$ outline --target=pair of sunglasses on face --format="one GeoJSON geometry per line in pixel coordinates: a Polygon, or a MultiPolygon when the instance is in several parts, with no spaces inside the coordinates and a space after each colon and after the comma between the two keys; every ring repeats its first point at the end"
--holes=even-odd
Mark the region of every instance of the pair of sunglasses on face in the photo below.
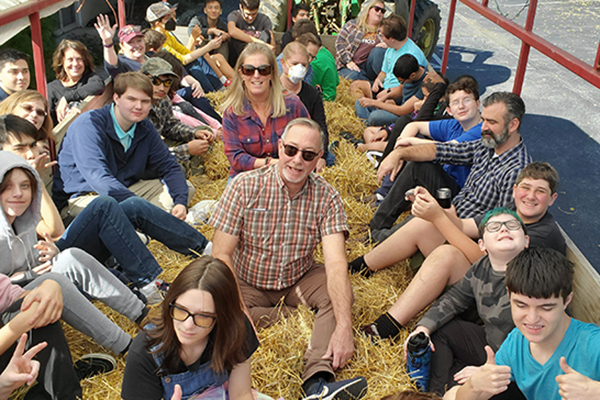
{"type": "Polygon", "coordinates": [[[302,157],[305,161],[309,162],[314,160],[319,154],[319,153],[313,151],[307,150],[301,150],[294,146],[290,145],[283,144],[284,152],[287,156],[292,157],[294,157],[299,151],[302,153],[302,157]]]}
{"type": "Polygon", "coordinates": [[[241,73],[246,76],[254,76],[256,70],[257,72],[258,70],[259,75],[263,76],[267,76],[271,74],[272,70],[272,69],[271,65],[265,64],[266,65],[261,65],[257,67],[247,64],[243,64],[240,68],[241,73]]]}
{"type": "Polygon", "coordinates": [[[162,84],[167,88],[171,87],[173,83],[173,79],[169,78],[163,79],[160,78],[155,76],[151,76],[150,78],[154,86],[159,86],[162,84]]]}

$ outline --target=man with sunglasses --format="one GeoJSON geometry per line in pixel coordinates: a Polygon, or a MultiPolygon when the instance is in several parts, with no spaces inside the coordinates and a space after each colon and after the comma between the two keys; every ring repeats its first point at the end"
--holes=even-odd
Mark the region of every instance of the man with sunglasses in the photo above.
{"type": "Polygon", "coordinates": [[[149,118],[156,128],[161,136],[166,139],[171,153],[175,155],[180,164],[186,165],[192,156],[200,155],[206,153],[213,138],[212,132],[209,126],[201,125],[194,128],[183,123],[173,115],[173,106],[169,94],[177,86],[178,78],[169,62],[159,57],[152,57],[142,65],[140,72],[149,77],[153,86],[152,106],[149,113],[149,118]]]}
{"type": "Polygon", "coordinates": [[[352,291],[348,275],[345,251],[345,238],[348,232],[346,217],[340,195],[321,177],[312,173],[323,151],[323,135],[318,124],[307,118],[298,118],[289,122],[279,142],[279,160],[278,164],[239,174],[228,186],[209,222],[215,227],[213,256],[224,261],[236,273],[242,297],[250,315],[257,327],[267,327],[302,303],[317,310],[311,342],[308,348],[302,387],[308,399],[361,398],[366,393],[367,383],[363,377],[334,382],[334,371],[345,366],[354,351],[351,315],[352,291]],[[324,265],[315,263],[313,252],[322,240],[324,265]],[[285,304],[282,308],[276,307],[282,298],[285,304]],[[344,397],[336,397],[343,392],[344,397]]]}

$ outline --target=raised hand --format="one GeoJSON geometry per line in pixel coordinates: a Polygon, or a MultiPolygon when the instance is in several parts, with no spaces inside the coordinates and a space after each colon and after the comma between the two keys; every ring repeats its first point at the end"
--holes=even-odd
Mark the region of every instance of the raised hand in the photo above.
{"type": "Polygon", "coordinates": [[[482,367],[469,378],[474,391],[481,393],[486,393],[494,395],[504,392],[509,387],[511,375],[511,370],[509,366],[502,366],[496,365],[495,358],[495,354],[490,346],[486,346],[485,350],[487,354],[487,361],[482,367]]]}
{"type": "Polygon", "coordinates": [[[565,400],[586,400],[599,398],[600,394],[600,382],[591,379],[583,375],[572,368],[567,363],[565,357],[561,357],[560,362],[560,366],[565,375],[558,375],[555,379],[559,386],[559,395],[565,400]]]}
{"type": "Polygon", "coordinates": [[[94,25],[103,43],[107,44],[111,43],[113,39],[118,25],[116,24],[111,27],[110,22],[108,16],[100,14],[98,15],[96,23],[94,25]]]}

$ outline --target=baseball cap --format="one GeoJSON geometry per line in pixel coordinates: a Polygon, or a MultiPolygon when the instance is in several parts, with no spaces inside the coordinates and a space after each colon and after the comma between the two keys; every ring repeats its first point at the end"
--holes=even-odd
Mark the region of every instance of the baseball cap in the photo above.
{"type": "Polygon", "coordinates": [[[144,35],[141,31],[141,27],[139,26],[129,25],[125,25],[124,27],[119,30],[118,34],[119,42],[123,43],[127,43],[136,37],[144,37],[144,35]]]}
{"type": "Polygon", "coordinates": [[[149,22],[153,22],[158,20],[166,15],[171,12],[176,10],[178,4],[172,5],[166,2],[160,2],[154,3],[149,6],[146,13],[146,20],[149,22]]]}
{"type": "Polygon", "coordinates": [[[157,57],[152,57],[144,62],[140,70],[141,73],[152,76],[169,75],[176,77],[178,76],[173,72],[171,64],[165,60],[161,58],[157,57]]]}

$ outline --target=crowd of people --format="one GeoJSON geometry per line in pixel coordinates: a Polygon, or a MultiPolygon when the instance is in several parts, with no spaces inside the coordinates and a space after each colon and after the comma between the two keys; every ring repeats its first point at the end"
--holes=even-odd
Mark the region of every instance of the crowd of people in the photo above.
{"type": "Polygon", "coordinates": [[[0,263],[0,399],[24,384],[33,385],[24,398],[81,399],[80,379],[115,369],[115,357],[105,353],[87,354],[74,364],[59,319],[118,355],[127,357],[120,396],[125,400],[209,398],[266,399],[252,388],[251,360],[260,343],[256,332],[292,314],[301,303],[315,311],[314,327],[304,358],[302,389],[305,400],[357,400],[368,394],[367,376],[336,380],[336,373],[350,363],[355,352],[352,310],[354,297],[350,274],[359,274],[368,279],[380,270],[408,258],[415,277],[389,310],[359,330],[373,341],[396,339],[414,317],[433,302],[403,344],[407,358],[413,338],[426,339],[427,356],[416,372],[418,388],[431,393],[408,391],[395,393],[388,399],[588,399],[600,397],[600,327],[574,320],[567,309],[573,297],[573,265],[566,257],[566,243],[549,210],[557,196],[559,174],[548,162],[532,161],[520,132],[526,108],[522,99],[514,93],[497,92],[480,99],[478,81],[466,74],[451,81],[432,70],[420,48],[408,37],[406,20],[387,12],[384,1],[366,0],[359,14],[343,26],[335,41],[335,57],[323,44],[305,3],[292,6],[292,25],[277,45],[269,17],[259,12],[259,0],[240,0],[240,6],[223,20],[221,0],[206,0],[204,12],[191,20],[185,45],[174,35],[177,7],[161,1],[149,6],[145,15],[150,28],[111,25],[109,17],[99,14],[95,27],[102,42],[104,66],[111,80],[112,101],[103,108],[80,112],[85,97],[104,93],[105,81],[95,72],[92,56],[83,42],[65,39],[57,46],[52,62],[56,79],[48,84],[48,99],[30,88],[29,57],[16,49],[0,49],[0,244],[3,256],[0,263]],[[367,239],[378,245],[349,263],[346,257],[347,221],[341,194],[318,173],[336,163],[336,146],[331,146],[324,101],[335,101],[340,77],[349,80],[357,117],[365,123],[363,139],[342,131],[339,136],[375,160],[379,188],[362,199],[374,208],[367,239]],[[202,171],[203,156],[221,139],[230,168],[225,190],[206,223],[216,228],[211,241],[189,224],[189,206],[197,189],[188,179],[202,171]],[[159,278],[163,270],[146,245],[151,238],[193,259],[170,284],[159,278]],[[96,299],[139,326],[134,338],[89,301],[96,299]],[[72,119],[53,161],[48,154],[54,126],[67,118],[72,119]],[[203,94],[225,90],[223,105],[216,111],[203,94]],[[51,194],[40,176],[54,175],[51,194]],[[323,263],[316,262],[313,251],[322,243],[323,263]],[[397,221],[405,210],[411,215],[397,221]]]}

